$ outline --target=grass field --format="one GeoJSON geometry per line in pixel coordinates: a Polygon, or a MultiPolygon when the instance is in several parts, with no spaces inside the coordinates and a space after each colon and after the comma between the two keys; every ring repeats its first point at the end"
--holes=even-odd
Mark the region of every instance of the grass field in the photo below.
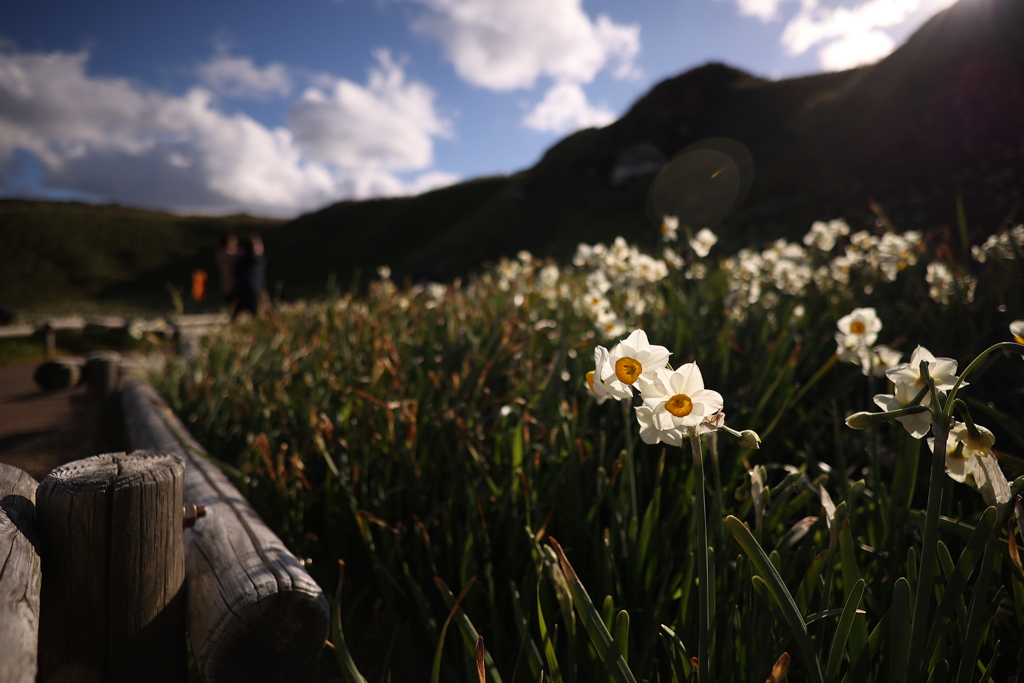
{"type": "MultiPolygon", "coordinates": [[[[383,278],[364,297],[336,294],[322,301],[294,304],[212,335],[196,356],[171,363],[154,381],[208,450],[236,472],[236,483],[334,599],[336,625],[319,680],[567,681],[851,681],[1002,680],[1024,671],[1024,578],[1018,549],[1024,508],[1013,506],[1024,475],[1024,369],[1008,325],[1024,315],[1019,264],[1024,227],[976,248],[946,233],[853,233],[836,223],[817,225],[802,243],[773,243],[722,258],[706,238],[680,233],[669,254],[644,255],[623,243],[581,249],[571,269],[519,255],[454,284],[402,288],[383,278]],[[616,344],[638,328],[669,352],[672,369],[696,361],[707,389],[721,394],[727,428],[759,434],[759,450],[720,429],[690,440],[688,428],[641,433],[634,408],[652,394],[597,368],[597,394],[626,393],[603,401],[587,386],[598,345],[621,356],[616,344]],[[865,416],[844,424],[852,413],[880,410],[873,397],[896,393],[885,371],[907,362],[918,345],[955,362],[961,377],[973,358],[1000,343],[971,368],[967,385],[947,386],[942,364],[900,370],[919,379],[933,437],[962,447],[936,457],[898,421],[865,416]],[[992,431],[995,449],[984,434],[962,425],[971,421],[992,431]]],[[[904,417],[919,421],[921,409],[903,397],[904,417]]]]}

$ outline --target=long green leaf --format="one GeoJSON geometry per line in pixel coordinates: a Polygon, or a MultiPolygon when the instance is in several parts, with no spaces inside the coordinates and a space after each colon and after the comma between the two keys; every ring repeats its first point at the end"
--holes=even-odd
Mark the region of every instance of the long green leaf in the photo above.
{"type": "Polygon", "coordinates": [[[579,579],[560,546],[554,538],[548,538],[555,551],[572,594],[573,600],[582,622],[601,660],[604,664],[611,680],[617,683],[637,683],[609,632],[605,626],[600,614],[593,604],[585,588],[579,579]]]}
{"type": "Polygon", "coordinates": [[[993,600],[986,605],[984,601],[989,585],[995,549],[995,543],[988,543],[985,549],[969,610],[969,618],[964,637],[963,652],[956,679],[956,683],[969,683],[975,669],[983,635],[990,625],[1004,593],[1004,586],[999,587],[993,600]]]}
{"type": "MultiPolygon", "coordinates": [[[[456,623],[471,657],[476,656],[479,634],[468,617],[459,605],[459,603],[443,581],[439,577],[435,577],[435,583],[438,587],[447,607],[453,611],[456,623]]],[[[484,650],[484,659],[488,675],[494,683],[501,683],[502,680],[489,652],[484,650]]]]}
{"type": "MultiPolygon", "coordinates": [[[[529,632],[529,619],[524,613],[518,588],[514,582],[510,582],[511,597],[517,628],[521,641],[520,650],[525,649],[527,660],[533,676],[537,676],[542,671],[543,666],[537,646],[529,632]]],[[[513,676],[513,683],[515,679],[515,670],[513,676]]]]}
{"type": "Polygon", "coordinates": [[[798,588],[795,596],[795,600],[801,613],[806,613],[809,604],[815,592],[820,586],[820,579],[822,570],[823,570],[828,551],[824,550],[813,560],[798,588]]]}
{"type": "Polygon", "coordinates": [[[776,570],[771,564],[768,557],[741,520],[731,515],[726,518],[726,522],[731,532],[761,575],[776,602],[783,612],[801,652],[804,668],[807,672],[808,678],[815,683],[825,683],[813,644],[808,634],[806,625],[792,596],[776,570]]]}
{"type": "MultiPolygon", "coordinates": [[[[440,676],[440,669],[444,644],[448,628],[462,601],[475,581],[476,577],[472,577],[466,584],[460,592],[459,596],[453,599],[454,604],[450,606],[449,614],[443,625],[436,648],[431,673],[430,683],[438,683],[440,676]]],[[[435,576],[435,581],[440,589],[443,585],[442,596],[446,593],[450,594],[445,583],[435,576]]],[[[475,651],[475,641],[474,643],[474,653],[475,651]]]]}
{"type": "Polygon", "coordinates": [[[945,586],[943,597],[936,611],[924,654],[929,660],[938,644],[940,635],[945,628],[953,611],[960,600],[967,583],[978,564],[978,555],[983,549],[997,522],[998,513],[996,507],[989,507],[983,514],[945,586]]]}
{"type": "Polygon", "coordinates": [[[348,683],[368,683],[358,670],[347,647],[342,626],[341,611],[341,598],[345,567],[345,562],[339,559],[339,579],[332,606],[331,632],[333,644],[337,660],[341,669],[344,680],[348,683]]]}
{"type": "Polygon", "coordinates": [[[540,590],[540,585],[538,582],[537,589],[537,605],[538,623],[544,655],[548,664],[549,671],[548,676],[553,683],[562,683],[561,669],[557,657],[554,646],[553,637],[549,628],[548,628],[541,601],[540,590]]]}
{"type": "MultiPolygon", "coordinates": [[[[937,547],[939,564],[947,583],[954,575],[956,570],[954,564],[951,553],[945,543],[940,540],[937,547]]],[[[955,602],[955,606],[956,616],[960,624],[967,624],[967,612],[965,603],[962,594],[955,602]]],[[[945,593],[945,587],[937,589],[940,601],[945,593]]],[[[940,637],[942,632],[939,631],[940,637]]]]}
{"type": "Polygon", "coordinates": [[[346,683],[367,683],[365,678],[360,673],[347,647],[342,628],[340,604],[336,603],[333,608],[332,621],[332,642],[343,677],[346,683]]]}
{"type": "Polygon", "coordinates": [[[907,659],[909,652],[909,641],[908,636],[911,625],[911,592],[910,585],[906,578],[900,577],[895,583],[893,596],[892,619],[892,637],[890,641],[890,681],[901,681],[906,679],[907,659]]]}
{"type": "Polygon", "coordinates": [[[617,614],[615,619],[614,630],[614,641],[620,652],[624,660],[628,665],[628,654],[629,624],[630,622],[628,614],[624,609],[617,614]]]}
{"type": "MultiPolygon", "coordinates": [[[[869,675],[868,659],[866,655],[868,636],[865,616],[855,614],[853,620],[849,636],[850,646],[851,676],[854,680],[865,680],[869,675]]],[[[859,578],[859,571],[857,567],[855,551],[849,520],[845,519],[839,532],[839,541],[844,587],[844,593],[847,601],[852,594],[853,587],[859,578]]]]}
{"type": "Polygon", "coordinates": [[[826,680],[832,681],[837,678],[843,657],[843,653],[847,639],[850,634],[865,587],[864,579],[858,579],[853,586],[839,620],[835,634],[831,645],[825,673],[826,680]]]}

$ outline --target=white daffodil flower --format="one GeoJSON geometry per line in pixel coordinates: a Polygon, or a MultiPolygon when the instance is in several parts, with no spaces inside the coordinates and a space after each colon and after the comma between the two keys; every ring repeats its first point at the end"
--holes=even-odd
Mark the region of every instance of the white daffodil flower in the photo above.
{"type": "Polygon", "coordinates": [[[862,372],[866,376],[872,375],[878,377],[883,377],[888,370],[898,365],[902,357],[901,353],[885,345],[880,344],[873,347],[861,357],[862,372]]]}
{"type": "Polygon", "coordinates": [[[670,247],[665,246],[663,250],[663,259],[666,264],[676,269],[682,269],[685,265],[685,260],[676,252],[670,247]]]}
{"type": "Polygon", "coordinates": [[[586,379],[589,392],[597,399],[599,405],[610,397],[618,399],[632,398],[632,391],[626,386],[614,386],[604,383],[600,378],[609,362],[609,352],[605,347],[597,346],[594,353],[595,363],[595,370],[586,373],[586,379]]]}
{"type": "Polygon", "coordinates": [[[609,309],[605,309],[597,312],[595,322],[596,329],[604,338],[609,339],[618,337],[625,331],[626,327],[619,316],[613,311],[609,309]]]}
{"type": "Polygon", "coordinates": [[[857,365],[862,365],[868,360],[869,348],[863,344],[862,338],[854,335],[845,334],[841,332],[836,332],[834,336],[837,345],[837,349],[836,353],[839,361],[857,365]]]}
{"type": "MultiPolygon", "coordinates": [[[[723,409],[724,401],[718,392],[705,389],[701,373],[696,363],[690,362],[673,371],[663,368],[656,369],[654,379],[641,385],[641,397],[645,406],[652,410],[650,420],[656,434],[648,432],[650,436],[671,443],[663,434],[674,439],[676,434],[681,435],[689,429],[697,426],[723,409]]],[[[657,439],[649,442],[645,439],[646,443],[658,443],[657,439]]]]}
{"type": "Polygon", "coordinates": [[[640,381],[641,385],[654,378],[655,371],[666,367],[670,353],[665,347],[650,344],[644,330],[635,330],[624,340],[619,342],[610,352],[608,362],[600,371],[599,377],[602,382],[619,390],[629,391],[629,387],[640,381]]]}
{"type": "Polygon", "coordinates": [[[653,409],[645,405],[641,405],[634,408],[640,427],[641,440],[648,444],[664,443],[675,446],[681,446],[685,435],[682,427],[676,428],[662,429],[654,417],[653,409]]]}
{"type": "MultiPolygon", "coordinates": [[[[895,384],[895,394],[881,394],[874,396],[874,401],[883,411],[888,412],[908,407],[920,391],[920,387],[906,382],[895,384]]],[[[931,412],[922,412],[896,418],[915,439],[920,439],[929,432],[931,424],[931,412]]],[[[926,393],[919,405],[930,406],[931,394],[926,393]]]]}
{"type": "Polygon", "coordinates": [[[714,245],[718,240],[717,236],[708,228],[702,228],[690,241],[690,245],[698,257],[703,258],[707,256],[714,245]]]}
{"type": "MultiPolygon", "coordinates": [[[[946,451],[946,472],[953,480],[969,485],[978,490],[988,505],[1001,505],[1007,503],[1010,497],[1010,488],[1007,480],[991,450],[994,443],[994,435],[986,428],[977,425],[978,438],[972,438],[966,425],[956,421],[950,431],[946,451]]],[[[934,439],[927,439],[929,449],[934,452],[934,439]]]]}
{"type": "Polygon", "coordinates": [[[669,215],[665,215],[663,219],[660,229],[663,240],[667,242],[671,241],[675,241],[679,238],[677,233],[679,222],[678,217],[669,215]]]}
{"type": "MultiPolygon", "coordinates": [[[[936,390],[942,391],[952,389],[957,380],[956,374],[957,364],[955,360],[947,358],[936,358],[929,350],[919,345],[912,354],[909,362],[901,364],[887,371],[886,376],[896,385],[903,383],[910,384],[918,390],[925,385],[920,370],[921,361],[926,361],[929,375],[934,381],[936,390]]],[[[918,393],[912,387],[913,393],[918,393]]],[[[966,382],[960,386],[967,386],[966,382]]]]}
{"type": "Polygon", "coordinates": [[[987,457],[992,455],[992,447],[995,441],[994,434],[986,428],[976,424],[977,436],[972,438],[968,427],[965,423],[955,422],[949,433],[949,438],[952,443],[959,442],[964,444],[964,452],[980,457],[987,457]]]}
{"type": "Polygon", "coordinates": [[[1020,344],[1024,344],[1024,320],[1016,320],[1009,325],[1009,329],[1016,342],[1020,344]]]}
{"type": "Polygon", "coordinates": [[[846,343],[839,343],[841,347],[855,345],[869,348],[876,341],[878,332],[882,329],[882,322],[878,317],[874,308],[856,308],[850,313],[840,318],[837,322],[838,331],[846,338],[846,343]]]}

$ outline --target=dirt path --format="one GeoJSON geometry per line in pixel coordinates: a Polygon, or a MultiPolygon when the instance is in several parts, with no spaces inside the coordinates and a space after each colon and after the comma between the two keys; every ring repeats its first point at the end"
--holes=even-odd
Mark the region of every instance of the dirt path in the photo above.
{"type": "Polygon", "coordinates": [[[85,387],[44,393],[34,382],[33,375],[38,363],[0,366],[0,462],[20,467],[39,479],[55,466],[88,455],[85,413],[85,387]]]}

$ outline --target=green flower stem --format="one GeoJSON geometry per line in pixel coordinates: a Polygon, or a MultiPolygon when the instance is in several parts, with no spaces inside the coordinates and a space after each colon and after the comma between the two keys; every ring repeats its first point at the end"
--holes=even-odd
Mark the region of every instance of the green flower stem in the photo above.
{"type": "Polygon", "coordinates": [[[889,420],[909,415],[928,412],[931,408],[921,405],[913,405],[891,411],[874,413],[862,411],[849,416],[846,420],[846,425],[853,429],[866,429],[875,424],[889,420]]]}
{"type": "Polygon", "coordinates": [[[982,436],[976,426],[965,402],[960,399],[954,399],[954,406],[959,412],[967,428],[970,438],[974,439],[978,439],[982,436]]]}
{"type": "MultiPolygon", "coordinates": [[[[636,474],[635,465],[633,461],[633,453],[634,447],[632,430],[626,428],[625,432],[626,440],[626,453],[627,461],[626,465],[629,471],[629,476],[631,500],[631,524],[635,524],[638,519],[638,507],[636,483],[636,474]]],[[[623,413],[623,420],[625,424],[629,424],[631,408],[630,403],[626,401],[622,401],[623,413]]]]}
{"type": "Polygon", "coordinates": [[[707,527],[707,515],[705,495],[705,479],[700,439],[692,427],[690,433],[690,442],[695,470],[695,494],[697,505],[697,516],[695,521],[698,539],[699,642],[698,653],[698,683],[710,683],[713,679],[710,652],[710,601],[712,588],[708,584],[710,574],[708,556],[707,527]]]}
{"type": "Polygon", "coordinates": [[[947,417],[951,415],[957,392],[968,375],[972,372],[992,353],[1001,348],[1008,349],[1020,354],[1024,355],[1024,345],[1013,342],[1001,342],[993,345],[978,355],[965,369],[958,378],[952,389],[949,393],[947,400],[943,408],[943,412],[947,417]]]}
{"type": "Polygon", "coordinates": [[[928,622],[937,549],[939,520],[942,504],[948,424],[940,426],[933,418],[933,432],[935,436],[930,474],[923,541],[914,604],[908,663],[913,669],[908,680],[923,680],[927,658],[923,651],[928,630],[928,622]]]}

